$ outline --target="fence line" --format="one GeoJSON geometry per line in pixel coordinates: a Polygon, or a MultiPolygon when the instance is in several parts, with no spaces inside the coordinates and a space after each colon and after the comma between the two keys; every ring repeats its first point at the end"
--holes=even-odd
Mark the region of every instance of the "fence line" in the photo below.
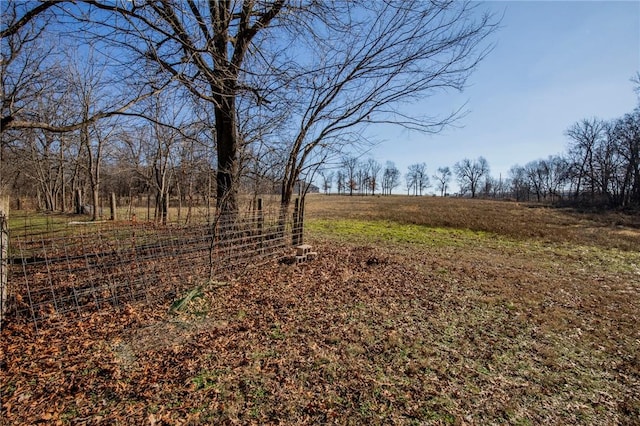
{"type": "Polygon", "coordinates": [[[102,309],[118,309],[129,303],[151,303],[173,300],[186,290],[206,284],[215,279],[227,279],[241,268],[257,264],[266,259],[284,255],[293,240],[301,242],[301,230],[294,227],[294,219],[282,217],[279,210],[264,213],[261,209],[232,219],[219,218],[213,225],[162,225],[136,222],[68,225],[63,231],[58,229],[42,233],[25,232],[18,238],[11,237],[8,271],[9,295],[7,316],[27,318],[37,326],[64,317],[75,316],[102,309]]]}

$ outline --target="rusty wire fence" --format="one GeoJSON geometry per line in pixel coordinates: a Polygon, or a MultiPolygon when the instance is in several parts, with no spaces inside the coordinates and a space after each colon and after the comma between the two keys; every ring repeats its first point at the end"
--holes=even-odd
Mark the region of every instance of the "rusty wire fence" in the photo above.
{"type": "Polygon", "coordinates": [[[260,209],[228,219],[218,217],[214,222],[191,225],[144,223],[129,221],[114,223],[70,223],[65,226],[48,226],[46,230],[10,232],[8,276],[8,295],[6,319],[16,318],[33,322],[36,327],[64,318],[74,317],[99,310],[120,308],[129,303],[155,303],[174,300],[188,289],[206,285],[215,280],[225,280],[249,267],[256,267],[270,259],[285,256],[293,243],[301,242],[302,225],[301,212],[296,208],[292,215],[284,215],[278,208],[267,212],[260,209]]]}

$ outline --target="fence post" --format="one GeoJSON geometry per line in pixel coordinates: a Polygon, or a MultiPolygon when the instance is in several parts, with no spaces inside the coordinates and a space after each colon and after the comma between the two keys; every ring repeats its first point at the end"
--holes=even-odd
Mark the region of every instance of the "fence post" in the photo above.
{"type": "Polygon", "coordinates": [[[1,330],[6,309],[8,290],[8,245],[9,241],[8,230],[8,219],[9,207],[8,198],[2,197],[0,200],[0,328],[1,330]]]}
{"type": "Polygon", "coordinates": [[[259,252],[261,255],[264,251],[264,234],[263,230],[264,226],[263,203],[262,198],[257,198],[257,227],[259,238],[259,252]]]}
{"type": "Polygon", "coordinates": [[[298,226],[299,244],[304,244],[304,217],[305,203],[305,199],[304,195],[301,199],[299,208],[298,219],[298,226]]]}
{"type": "Polygon", "coordinates": [[[294,246],[298,246],[297,227],[298,210],[299,206],[299,200],[297,197],[295,200],[293,215],[292,232],[292,245],[294,246]]]}
{"type": "Polygon", "coordinates": [[[304,199],[296,198],[294,208],[293,216],[292,237],[292,245],[297,246],[303,243],[302,228],[302,218],[304,206],[304,199]]]}

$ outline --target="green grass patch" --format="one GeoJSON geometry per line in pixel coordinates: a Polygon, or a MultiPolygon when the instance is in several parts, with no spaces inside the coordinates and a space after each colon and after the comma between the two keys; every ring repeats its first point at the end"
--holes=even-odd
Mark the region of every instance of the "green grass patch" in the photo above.
{"type": "Polygon", "coordinates": [[[221,385],[219,382],[220,371],[215,371],[201,370],[198,374],[191,379],[195,391],[196,390],[206,390],[210,389],[221,390],[221,385]]]}
{"type": "Polygon", "coordinates": [[[434,248],[446,247],[451,248],[463,248],[471,250],[499,250],[511,255],[527,253],[539,257],[539,262],[547,267],[556,267],[569,261],[587,268],[595,267],[601,270],[640,273],[640,252],[631,252],[610,247],[579,245],[566,242],[549,242],[531,238],[522,240],[490,232],[395,222],[391,220],[367,220],[343,218],[339,219],[310,219],[305,222],[305,232],[311,239],[318,238],[360,244],[394,246],[406,244],[434,248]]]}
{"type": "Polygon", "coordinates": [[[431,227],[420,225],[399,223],[386,220],[369,220],[347,219],[330,220],[326,219],[312,219],[305,222],[305,230],[310,236],[346,241],[376,244],[396,244],[400,243],[417,244],[429,246],[459,246],[488,239],[492,234],[481,231],[435,227],[431,227]]]}
{"type": "Polygon", "coordinates": [[[13,238],[34,238],[46,235],[50,237],[71,235],[76,231],[78,226],[98,226],[103,222],[90,222],[90,216],[59,213],[44,213],[28,211],[12,211],[9,216],[8,223],[10,234],[13,238]],[[83,225],[72,225],[73,222],[83,222],[83,225]]]}

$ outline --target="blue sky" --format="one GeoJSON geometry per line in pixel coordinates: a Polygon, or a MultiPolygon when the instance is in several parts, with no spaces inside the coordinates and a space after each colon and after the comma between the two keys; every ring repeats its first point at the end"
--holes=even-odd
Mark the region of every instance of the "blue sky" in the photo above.
{"type": "MultiPolygon", "coordinates": [[[[470,86],[462,94],[452,93],[430,98],[414,106],[427,113],[445,113],[465,103],[469,114],[457,123],[458,127],[431,136],[389,127],[377,127],[368,131],[382,142],[365,155],[381,162],[394,161],[404,177],[409,164],[425,161],[430,175],[439,167],[450,166],[462,159],[484,156],[490,164],[492,176],[505,178],[511,166],[565,152],[568,141],[563,132],[575,122],[590,117],[613,119],[632,111],[638,102],[631,79],[640,68],[640,1],[504,1],[500,2],[483,2],[480,6],[504,16],[500,29],[493,37],[494,49],[469,79],[470,86]]],[[[396,191],[403,193],[402,185],[396,191]]]]}

